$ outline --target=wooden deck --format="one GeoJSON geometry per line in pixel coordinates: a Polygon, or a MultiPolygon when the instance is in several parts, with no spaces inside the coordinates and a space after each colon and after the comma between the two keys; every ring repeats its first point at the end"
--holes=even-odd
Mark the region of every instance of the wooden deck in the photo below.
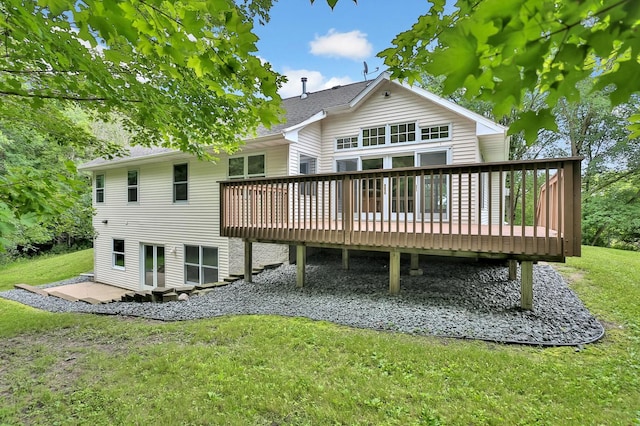
{"type": "MultiPolygon", "coordinates": [[[[392,263],[399,262],[399,253],[427,254],[500,259],[523,262],[523,271],[531,271],[530,262],[539,260],[564,261],[567,256],[579,256],[581,240],[580,158],[559,159],[379,170],[252,179],[221,182],[221,236],[242,238],[247,242],[267,242],[298,245],[299,262],[306,246],[330,247],[346,249],[390,251],[392,263]]],[[[399,274],[399,268],[394,263],[389,269],[399,274]]],[[[399,281],[399,277],[391,277],[391,289],[395,288],[394,280],[399,281]]],[[[245,253],[250,256],[251,250],[249,246],[245,253]]]]}
{"type": "Polygon", "coordinates": [[[383,251],[401,247],[404,252],[414,252],[428,254],[445,254],[464,257],[511,258],[519,260],[546,260],[557,261],[564,256],[558,247],[562,245],[562,240],[557,231],[541,226],[527,226],[432,223],[401,223],[385,221],[354,222],[350,231],[346,232],[343,221],[325,221],[298,223],[296,227],[289,227],[283,223],[274,223],[272,228],[255,225],[227,229],[227,236],[258,242],[297,244],[301,242],[308,246],[360,249],[383,251]]]}

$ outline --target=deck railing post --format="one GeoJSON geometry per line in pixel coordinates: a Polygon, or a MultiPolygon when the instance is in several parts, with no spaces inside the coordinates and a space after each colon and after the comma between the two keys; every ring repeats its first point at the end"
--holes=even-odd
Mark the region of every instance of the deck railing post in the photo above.
{"type": "Polygon", "coordinates": [[[533,310],[533,261],[521,261],[521,305],[522,309],[527,310],[533,310]]]}
{"type": "Polygon", "coordinates": [[[347,245],[351,244],[351,234],[354,214],[353,209],[353,190],[352,181],[350,176],[346,176],[342,182],[343,188],[342,212],[342,216],[344,236],[344,244],[347,245]]]}
{"type": "Polygon", "coordinates": [[[244,240],[244,278],[245,282],[250,283],[252,282],[252,274],[253,270],[252,265],[252,242],[248,240],[244,240]]]}
{"type": "Polygon", "coordinates": [[[566,162],[564,177],[565,177],[564,198],[566,203],[564,213],[564,230],[565,234],[564,243],[564,256],[581,256],[581,187],[580,183],[581,175],[581,164],[579,160],[571,160],[566,162]]]}
{"type": "Polygon", "coordinates": [[[389,287],[389,293],[396,296],[400,291],[400,252],[397,250],[392,250],[390,253],[390,257],[389,274],[390,278],[389,287]]]}
{"type": "Polygon", "coordinates": [[[410,276],[419,276],[423,275],[423,271],[419,266],[419,254],[415,253],[412,253],[411,255],[410,276]]]}
{"type": "Polygon", "coordinates": [[[302,245],[298,245],[296,248],[296,253],[297,273],[296,275],[297,287],[301,288],[304,287],[305,281],[306,259],[306,246],[302,245]]]}

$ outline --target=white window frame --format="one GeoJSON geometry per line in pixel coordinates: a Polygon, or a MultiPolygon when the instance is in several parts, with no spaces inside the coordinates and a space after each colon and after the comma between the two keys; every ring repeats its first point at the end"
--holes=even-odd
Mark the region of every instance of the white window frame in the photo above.
{"type": "Polygon", "coordinates": [[[189,177],[190,173],[189,168],[189,162],[184,162],[182,163],[177,163],[173,164],[172,169],[172,181],[173,203],[179,204],[182,203],[187,203],[189,199],[189,177]],[[176,166],[186,166],[186,171],[187,176],[185,181],[176,181],[176,166]],[[176,197],[177,192],[176,191],[176,185],[186,185],[186,199],[182,200],[178,200],[176,197]]]}
{"type": "Polygon", "coordinates": [[[187,285],[196,285],[203,284],[204,273],[204,269],[216,270],[217,281],[220,279],[219,273],[219,262],[220,252],[218,247],[198,245],[196,244],[185,244],[183,249],[184,257],[183,261],[184,267],[184,283],[187,285]],[[203,260],[204,257],[203,252],[205,248],[208,249],[216,249],[216,262],[218,266],[204,265],[203,260]],[[192,263],[187,262],[187,247],[194,247],[198,248],[198,264],[192,263]],[[198,267],[198,284],[192,281],[188,281],[187,276],[187,266],[198,267]]]}
{"type": "Polygon", "coordinates": [[[434,142],[450,140],[452,139],[452,123],[442,123],[440,124],[436,124],[424,126],[420,126],[420,130],[419,139],[422,142],[430,142],[428,143],[434,142]],[[438,128],[437,132],[439,136],[444,130],[442,128],[447,127],[447,137],[428,138],[424,138],[423,133],[425,130],[429,130],[438,128]]]}
{"type": "Polygon", "coordinates": [[[125,239],[119,238],[112,238],[112,268],[119,270],[125,270],[126,266],[126,243],[125,239]],[[116,251],[115,245],[117,241],[122,241],[123,251],[116,251]],[[122,265],[117,265],[117,256],[122,256],[122,265]]]}
{"type": "Polygon", "coordinates": [[[227,165],[227,175],[228,179],[245,179],[259,177],[265,177],[267,169],[267,155],[263,152],[255,153],[247,154],[236,156],[232,156],[228,158],[227,165]],[[264,169],[263,173],[259,174],[249,174],[249,157],[257,157],[261,156],[264,158],[264,169]],[[229,161],[233,159],[240,159],[241,157],[243,160],[243,175],[230,175],[229,161]]]}
{"type": "Polygon", "coordinates": [[[104,173],[100,173],[95,175],[95,200],[96,204],[104,204],[105,202],[106,189],[105,191],[106,184],[106,176],[104,173]],[[98,187],[98,181],[101,176],[102,180],[102,186],[98,187]],[[102,200],[98,200],[98,194],[102,194],[102,200]]]}
{"type": "Polygon", "coordinates": [[[382,146],[387,145],[388,141],[388,123],[387,125],[373,126],[365,127],[360,129],[360,143],[362,148],[366,148],[382,146]],[[382,137],[382,143],[380,143],[381,136],[380,133],[380,129],[385,133],[382,137]],[[369,131],[369,136],[365,137],[364,135],[365,131],[369,131]],[[365,145],[365,138],[369,139],[369,144],[365,145]],[[376,144],[371,144],[371,140],[376,139],[376,144]],[[372,137],[371,132],[375,130],[376,135],[372,137]]]}
{"type": "Polygon", "coordinates": [[[351,149],[357,149],[359,146],[359,135],[354,136],[336,137],[335,140],[335,151],[343,151],[351,149]],[[346,142],[349,146],[344,146],[346,142]],[[354,144],[355,141],[355,146],[354,144]]]}
{"type": "Polygon", "coordinates": [[[418,131],[419,129],[417,124],[414,120],[409,122],[395,123],[389,124],[388,139],[390,145],[395,146],[414,143],[418,141],[418,131]],[[399,140],[393,143],[393,137],[397,135],[400,140],[400,136],[404,136],[408,139],[404,141],[399,140]],[[406,130],[404,132],[400,132],[400,126],[406,126],[406,130]],[[392,132],[393,127],[397,127],[398,131],[395,133],[392,132]],[[413,140],[408,140],[409,136],[412,132],[413,134],[413,140]],[[407,129],[413,124],[413,131],[407,129]]]}
{"type": "Polygon", "coordinates": [[[131,170],[127,170],[127,202],[130,204],[135,204],[139,203],[140,198],[139,185],[140,174],[138,169],[129,169],[131,170]],[[133,172],[137,173],[136,174],[136,182],[134,185],[130,184],[129,179],[129,173],[133,172]],[[130,198],[130,191],[135,188],[136,200],[132,201],[130,198]]]}

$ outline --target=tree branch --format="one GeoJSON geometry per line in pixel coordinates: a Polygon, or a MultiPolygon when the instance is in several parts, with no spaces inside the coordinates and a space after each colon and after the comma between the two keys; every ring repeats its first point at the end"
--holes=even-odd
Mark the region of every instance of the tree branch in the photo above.
{"type": "MultiPolygon", "coordinates": [[[[64,95],[51,95],[47,94],[27,93],[23,93],[8,91],[0,90],[0,96],[11,96],[31,98],[48,99],[69,100],[74,101],[93,102],[108,101],[112,99],[103,97],[87,97],[64,95]]],[[[133,103],[142,103],[142,100],[129,99],[125,99],[124,102],[133,103]]]]}

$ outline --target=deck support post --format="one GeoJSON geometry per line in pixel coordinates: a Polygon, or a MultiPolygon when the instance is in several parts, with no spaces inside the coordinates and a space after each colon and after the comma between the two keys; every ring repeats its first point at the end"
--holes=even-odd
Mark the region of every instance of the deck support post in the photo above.
{"type": "Polygon", "coordinates": [[[516,280],[517,278],[517,261],[513,259],[509,259],[508,262],[508,279],[511,280],[516,280]]]}
{"type": "Polygon", "coordinates": [[[411,253],[411,263],[410,270],[409,272],[410,276],[419,276],[423,275],[423,271],[419,266],[419,254],[415,253],[411,253]]]}
{"type": "Polygon", "coordinates": [[[345,248],[343,248],[342,251],[342,266],[343,270],[348,270],[349,268],[349,250],[345,248]]]}
{"type": "Polygon", "coordinates": [[[390,261],[389,272],[390,276],[389,287],[389,294],[395,295],[399,293],[400,289],[400,252],[397,250],[392,250],[390,253],[390,261]]]}
{"type": "Polygon", "coordinates": [[[252,264],[252,242],[248,240],[244,240],[244,278],[245,282],[249,283],[253,282],[252,279],[252,271],[253,273],[252,264]]]}
{"type": "Polygon", "coordinates": [[[533,310],[533,261],[521,261],[521,305],[522,309],[527,310],[533,310]]]}
{"type": "Polygon", "coordinates": [[[296,258],[297,272],[296,276],[297,282],[297,287],[300,288],[304,287],[305,281],[306,257],[306,246],[302,245],[298,245],[296,248],[296,258]]]}

